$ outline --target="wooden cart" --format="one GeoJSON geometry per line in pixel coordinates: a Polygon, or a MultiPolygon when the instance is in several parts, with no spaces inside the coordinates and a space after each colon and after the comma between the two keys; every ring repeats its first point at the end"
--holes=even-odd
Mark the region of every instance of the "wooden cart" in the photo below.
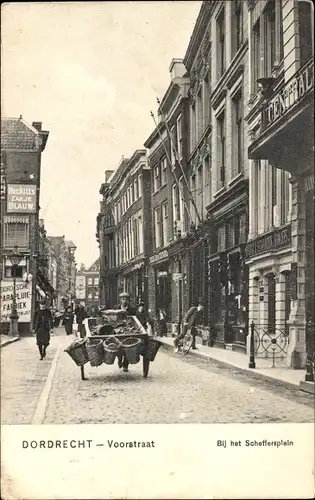
{"type": "MultiPolygon", "coordinates": [[[[136,316],[121,316],[120,321],[124,318],[124,320],[132,321],[137,329],[137,332],[132,331],[120,333],[112,332],[104,334],[100,333],[95,333],[96,330],[101,331],[103,327],[111,323],[111,318],[114,323],[119,323],[119,315],[122,313],[118,310],[114,310],[112,311],[104,311],[102,318],[97,320],[90,318],[85,321],[85,330],[87,338],[104,341],[110,338],[114,338],[121,342],[126,339],[132,337],[140,340],[142,344],[142,352],[145,353],[150,339],[151,338],[141,324],[136,316]],[[92,325],[94,322],[94,330],[92,325]]],[[[142,357],[143,373],[143,377],[146,378],[149,372],[150,361],[144,353],[142,357]]],[[[84,365],[80,366],[81,376],[81,380],[86,380],[84,365]]]]}

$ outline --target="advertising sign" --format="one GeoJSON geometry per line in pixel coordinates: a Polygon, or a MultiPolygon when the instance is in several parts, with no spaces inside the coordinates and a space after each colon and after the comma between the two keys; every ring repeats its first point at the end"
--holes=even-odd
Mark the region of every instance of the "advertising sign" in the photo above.
{"type": "Polygon", "coordinates": [[[7,213],[36,213],[36,185],[8,184],[7,189],[7,213]]]}
{"type": "MultiPolygon", "coordinates": [[[[32,284],[21,282],[16,282],[16,294],[17,312],[19,316],[19,322],[30,322],[31,320],[32,288],[32,284]]],[[[9,322],[13,301],[13,281],[1,281],[1,297],[0,302],[1,306],[0,313],[0,322],[9,322]]]]}

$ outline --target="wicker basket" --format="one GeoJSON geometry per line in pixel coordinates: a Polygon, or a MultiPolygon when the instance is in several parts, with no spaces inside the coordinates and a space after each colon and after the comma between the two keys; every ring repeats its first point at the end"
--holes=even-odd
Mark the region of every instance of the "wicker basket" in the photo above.
{"type": "Polygon", "coordinates": [[[89,360],[86,347],[86,339],[82,339],[84,340],[75,340],[69,347],[65,349],[65,351],[73,360],[76,364],[78,366],[82,366],[88,362],[89,360]]]}
{"type": "Polygon", "coordinates": [[[141,341],[140,339],[130,337],[122,341],[122,346],[124,350],[127,361],[131,364],[136,364],[139,362],[140,358],[140,354],[139,350],[141,341]]]}
{"type": "Polygon", "coordinates": [[[156,340],[150,339],[146,347],[146,352],[144,353],[144,357],[149,360],[151,361],[155,361],[154,360],[158,351],[162,344],[162,343],[156,340]]]}
{"type": "Polygon", "coordinates": [[[89,339],[89,340],[86,345],[86,348],[88,356],[91,366],[100,366],[104,361],[104,351],[103,344],[102,340],[94,339],[89,339]]]}
{"type": "Polygon", "coordinates": [[[103,342],[104,356],[104,360],[105,364],[110,365],[114,364],[115,359],[119,351],[119,346],[117,342],[106,340],[103,342]]]}

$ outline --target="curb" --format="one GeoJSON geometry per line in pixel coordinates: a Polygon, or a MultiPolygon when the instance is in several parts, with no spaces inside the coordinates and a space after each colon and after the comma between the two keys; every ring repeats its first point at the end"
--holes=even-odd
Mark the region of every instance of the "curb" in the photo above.
{"type": "MultiPolygon", "coordinates": [[[[278,379],[268,375],[262,374],[256,371],[251,371],[254,369],[243,368],[233,364],[226,361],[222,361],[211,357],[211,354],[209,355],[196,351],[190,351],[188,356],[185,356],[185,359],[189,359],[191,356],[202,359],[209,362],[213,362],[215,364],[224,368],[228,368],[237,370],[242,373],[245,374],[254,379],[267,381],[279,386],[289,389],[301,390],[300,383],[295,384],[295,383],[278,379]]],[[[173,346],[163,341],[163,338],[157,338],[163,345],[166,350],[172,350],[175,348],[173,346]]]]}
{"type": "Polygon", "coordinates": [[[9,339],[4,341],[0,346],[0,348],[2,348],[8,345],[21,339],[21,337],[12,337],[14,338],[9,338],[9,339]]]}

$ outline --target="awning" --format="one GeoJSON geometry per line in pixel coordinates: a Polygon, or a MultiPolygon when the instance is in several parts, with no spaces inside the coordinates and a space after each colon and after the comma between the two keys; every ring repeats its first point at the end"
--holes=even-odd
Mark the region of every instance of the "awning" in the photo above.
{"type": "Polygon", "coordinates": [[[55,291],[53,287],[49,281],[45,276],[39,269],[36,276],[38,283],[39,287],[47,293],[51,294],[55,293],[55,291]]]}

